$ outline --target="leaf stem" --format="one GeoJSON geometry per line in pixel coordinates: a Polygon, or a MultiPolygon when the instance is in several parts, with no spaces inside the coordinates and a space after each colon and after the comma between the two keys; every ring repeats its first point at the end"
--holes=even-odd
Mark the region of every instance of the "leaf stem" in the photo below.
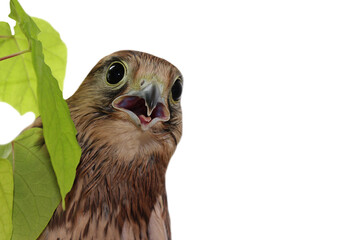
{"type": "Polygon", "coordinates": [[[8,59],[14,57],[18,56],[22,54],[30,52],[29,48],[28,50],[24,50],[17,53],[16,53],[3,57],[0,58],[0,61],[8,59]]]}
{"type": "Polygon", "coordinates": [[[0,35],[0,38],[7,38],[10,39],[8,38],[13,38],[13,36],[8,36],[0,35]]]}
{"type": "Polygon", "coordinates": [[[12,148],[12,156],[13,160],[12,158],[13,162],[12,160],[13,168],[13,172],[15,172],[15,152],[14,145],[14,141],[11,142],[12,148]]]}

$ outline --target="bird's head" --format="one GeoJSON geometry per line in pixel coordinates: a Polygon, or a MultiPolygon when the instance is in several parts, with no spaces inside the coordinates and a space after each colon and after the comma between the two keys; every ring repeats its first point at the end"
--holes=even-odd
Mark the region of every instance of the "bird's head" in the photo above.
{"type": "Polygon", "coordinates": [[[88,75],[77,91],[68,101],[72,117],[79,132],[92,132],[99,137],[103,136],[110,137],[112,141],[120,141],[129,148],[135,148],[134,144],[146,145],[152,142],[170,141],[174,148],[180,139],[182,130],[182,116],[180,103],[183,81],[180,71],[174,66],[165,60],[145,53],[133,51],[119,51],[101,59],[88,75]]]}

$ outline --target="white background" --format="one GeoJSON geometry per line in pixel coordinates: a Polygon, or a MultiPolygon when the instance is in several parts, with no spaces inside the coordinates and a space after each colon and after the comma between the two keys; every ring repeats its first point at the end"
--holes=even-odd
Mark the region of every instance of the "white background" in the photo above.
{"type": "MultiPolygon", "coordinates": [[[[317,239],[360,239],[360,66],[360,7],[357,1],[306,1],[136,1],[24,0],[20,2],[30,15],[46,19],[59,31],[68,48],[68,64],[64,90],[65,98],[71,96],[91,69],[100,58],[117,50],[130,49],[144,51],[166,59],[178,67],[184,75],[185,87],[182,100],[184,131],[182,139],[168,169],[167,176],[167,188],[174,240],[195,239],[317,239]]],[[[31,122],[31,114],[22,118],[2,103],[0,110],[0,141],[4,143],[11,140],[24,127],[31,122]]],[[[8,21],[8,0],[0,0],[0,19],[8,21]]]]}

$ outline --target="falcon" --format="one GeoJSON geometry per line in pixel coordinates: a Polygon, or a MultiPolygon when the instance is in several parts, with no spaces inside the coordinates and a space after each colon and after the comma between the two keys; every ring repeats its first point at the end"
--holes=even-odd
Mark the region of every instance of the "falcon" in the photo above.
{"type": "MultiPolygon", "coordinates": [[[[38,239],[74,239],[166,240],[171,239],[170,222],[165,185],[165,175],[168,164],[182,135],[182,113],[180,104],[183,82],[183,77],[179,70],[166,60],[142,52],[132,51],[119,51],[101,59],[90,72],[77,91],[67,101],[73,121],[78,132],[77,139],[82,150],[81,159],[76,171],[76,177],[71,191],[67,194],[65,211],[60,203],[47,226],[38,239]]],[[[40,118],[31,127],[43,127],[40,118]]]]}

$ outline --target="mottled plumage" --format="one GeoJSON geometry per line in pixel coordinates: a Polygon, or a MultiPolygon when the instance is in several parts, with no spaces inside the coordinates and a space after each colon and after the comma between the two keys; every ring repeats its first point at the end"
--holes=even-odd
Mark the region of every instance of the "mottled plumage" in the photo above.
{"type": "MultiPolygon", "coordinates": [[[[103,58],[91,71],[74,95],[67,100],[72,117],[78,132],[77,139],[83,151],[73,187],[66,197],[66,211],[59,205],[48,225],[38,239],[145,239],[154,240],[171,239],[170,224],[165,186],[165,174],[170,159],[180,139],[182,131],[182,115],[179,99],[174,99],[174,95],[181,95],[181,89],[173,85],[182,85],[182,76],[178,69],[168,62],[148,54],[134,51],[120,51],[103,58]],[[124,76],[120,83],[113,84],[120,75],[124,69],[124,76]]],[[[32,127],[41,127],[41,118],[35,121],[32,127]]]]}

